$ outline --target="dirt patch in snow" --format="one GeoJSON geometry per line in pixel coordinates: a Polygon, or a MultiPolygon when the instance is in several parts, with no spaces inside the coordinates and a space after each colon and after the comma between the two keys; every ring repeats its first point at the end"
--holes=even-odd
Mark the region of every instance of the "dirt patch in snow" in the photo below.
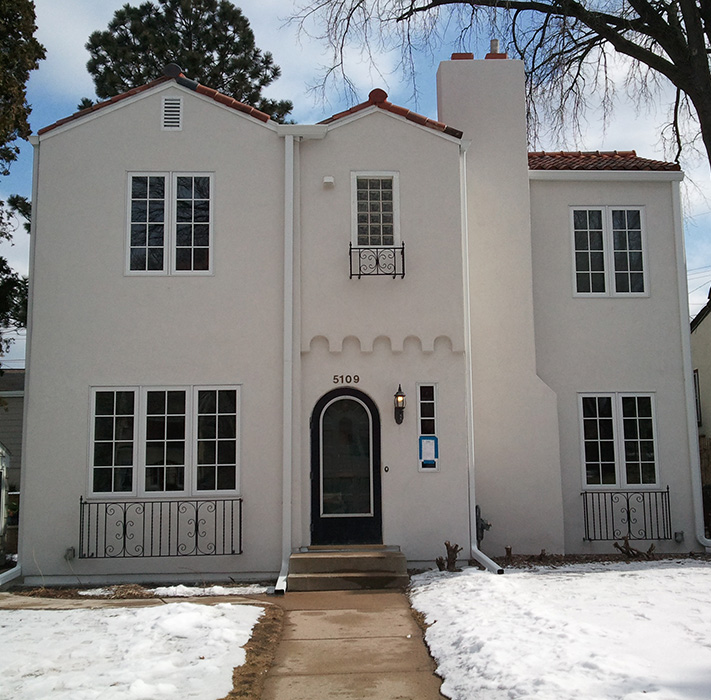
{"type": "Polygon", "coordinates": [[[233,690],[226,696],[219,700],[260,700],[266,676],[273,662],[276,650],[282,635],[284,613],[281,607],[274,605],[266,605],[263,614],[253,629],[252,635],[244,648],[246,652],[246,662],[233,670],[233,690]]]}

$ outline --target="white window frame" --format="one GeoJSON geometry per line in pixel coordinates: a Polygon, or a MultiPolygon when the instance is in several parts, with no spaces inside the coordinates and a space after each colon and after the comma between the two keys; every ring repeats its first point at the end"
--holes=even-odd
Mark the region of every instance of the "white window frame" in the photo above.
{"type": "Polygon", "coordinates": [[[87,492],[97,497],[114,496],[119,497],[136,495],[138,472],[139,427],[137,421],[139,394],[139,388],[135,386],[103,386],[101,387],[92,387],[90,393],[88,463],[88,485],[87,492]],[[134,394],[133,433],[132,470],[132,489],[128,491],[94,491],[94,470],[105,468],[115,469],[117,465],[94,465],[94,454],[96,433],[95,429],[97,416],[96,409],[96,394],[103,392],[130,392],[134,394]]]}
{"type": "Polygon", "coordinates": [[[401,246],[400,223],[399,172],[395,171],[351,171],[351,240],[353,248],[367,248],[380,247],[395,248],[401,246]],[[359,245],[358,241],[357,178],[382,179],[391,178],[393,183],[393,244],[390,246],[359,245]]]}
{"type": "Polygon", "coordinates": [[[131,171],[127,173],[126,202],[125,274],[129,276],[213,276],[215,254],[214,225],[215,178],[213,172],[175,171],[131,171]],[[163,245],[164,253],[162,270],[131,270],[131,262],[132,240],[131,233],[132,215],[132,183],[134,177],[163,177],[165,181],[164,210],[165,227],[163,245]],[[208,268],[204,270],[184,270],[176,268],[177,246],[177,181],[179,177],[208,177],[210,187],[208,232],[209,238],[208,252],[209,258],[208,268]]]}
{"type": "Polygon", "coordinates": [[[654,392],[584,392],[578,394],[579,432],[580,455],[581,461],[583,490],[588,491],[619,490],[653,490],[659,488],[661,482],[660,477],[659,450],[658,434],[656,416],[656,396],[654,392]],[[612,402],[612,416],[614,451],[615,475],[615,484],[587,484],[587,469],[583,407],[584,398],[610,398],[612,402]],[[626,473],[624,419],[622,402],[624,398],[649,398],[651,406],[652,434],[652,439],[654,450],[654,461],[655,479],[654,483],[628,483],[626,473]]]}
{"type": "Polygon", "coordinates": [[[165,385],[103,386],[91,387],[90,394],[88,463],[88,474],[87,493],[91,499],[103,499],[140,498],[160,500],[178,499],[187,497],[196,498],[233,497],[241,493],[241,449],[242,441],[241,418],[241,385],[231,384],[227,385],[165,385]],[[132,491],[94,491],[94,469],[99,467],[94,467],[94,453],[96,393],[105,391],[132,391],[134,395],[134,418],[132,485],[132,491]],[[154,491],[146,489],[147,396],[150,391],[184,391],[186,399],[184,490],[160,490],[154,491]],[[214,391],[227,390],[236,391],[235,482],[235,489],[197,490],[198,457],[197,428],[198,392],[202,390],[214,391]]]}
{"type": "Polygon", "coordinates": [[[438,430],[437,404],[438,402],[438,384],[435,382],[418,382],[416,386],[417,416],[418,448],[418,471],[425,472],[439,472],[440,468],[441,456],[439,443],[438,430]],[[435,439],[437,448],[437,456],[435,462],[435,466],[424,466],[423,461],[420,457],[420,438],[427,438],[432,437],[435,439]],[[426,400],[425,403],[434,405],[434,416],[422,416],[422,408],[421,387],[432,387],[433,391],[433,401],[426,400]],[[434,432],[431,433],[422,431],[422,420],[434,420],[434,432]]]}
{"type": "Polygon", "coordinates": [[[572,263],[572,287],[574,297],[583,298],[642,298],[649,297],[649,278],[647,252],[647,229],[644,205],[594,205],[576,205],[570,207],[569,219],[572,263]],[[644,292],[619,292],[615,290],[614,246],[613,236],[612,211],[638,211],[640,216],[642,271],[644,288],[644,292]],[[576,251],[574,217],[576,211],[602,211],[602,226],[605,292],[591,292],[578,291],[576,251]]]}

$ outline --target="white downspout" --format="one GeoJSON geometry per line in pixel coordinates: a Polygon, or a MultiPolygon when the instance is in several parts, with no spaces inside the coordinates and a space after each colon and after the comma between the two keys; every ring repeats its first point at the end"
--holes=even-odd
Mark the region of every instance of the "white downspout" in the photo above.
{"type": "Polygon", "coordinates": [[[466,159],[466,152],[471,142],[465,140],[460,147],[460,187],[463,267],[465,354],[467,419],[468,483],[468,496],[470,551],[471,557],[477,561],[492,573],[503,574],[505,570],[486,555],[478,548],[477,539],[477,529],[474,456],[474,422],[473,418],[474,408],[473,395],[471,313],[470,296],[470,262],[469,258],[466,159]]]}
{"type": "Polygon", "coordinates": [[[282,559],[281,568],[274,591],[280,594],[286,593],[289,563],[292,547],[292,498],[293,422],[293,320],[294,316],[293,299],[294,265],[294,162],[295,137],[291,134],[285,134],[284,208],[284,274],[283,307],[283,375],[282,498],[282,559]]]}
{"type": "Polygon", "coordinates": [[[708,550],[711,549],[711,540],[705,536],[698,430],[696,415],[696,405],[693,381],[693,367],[691,354],[690,327],[688,320],[688,290],[685,249],[682,220],[679,181],[671,183],[677,262],[677,270],[679,291],[682,358],[682,364],[685,386],[691,476],[692,498],[697,541],[708,550]]]}

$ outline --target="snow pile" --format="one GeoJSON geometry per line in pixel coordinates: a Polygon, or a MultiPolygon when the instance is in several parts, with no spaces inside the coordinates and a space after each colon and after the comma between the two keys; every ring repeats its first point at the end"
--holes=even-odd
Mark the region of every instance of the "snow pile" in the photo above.
{"type": "Polygon", "coordinates": [[[48,611],[14,610],[0,611],[0,697],[16,700],[99,700],[159,700],[163,698],[178,698],[209,700],[225,696],[232,688],[232,669],[244,663],[246,654],[241,647],[248,641],[253,627],[262,613],[262,607],[226,604],[210,606],[188,603],[171,604],[137,608],[48,611]]]}
{"type": "MultiPolygon", "coordinates": [[[[181,585],[145,589],[145,592],[160,598],[181,597],[231,596],[259,595],[267,593],[267,587],[258,585],[247,585],[226,587],[221,586],[197,587],[181,585]]],[[[115,597],[116,587],[88,589],[78,591],[79,596],[96,597],[115,597]]]]}
{"type": "Polygon", "coordinates": [[[509,570],[502,577],[470,568],[458,574],[425,573],[414,578],[411,596],[414,607],[423,613],[430,626],[425,637],[444,680],[441,693],[454,700],[535,698],[549,700],[617,699],[632,700],[705,700],[711,697],[711,564],[700,562],[682,561],[568,566],[558,569],[509,570]]]}

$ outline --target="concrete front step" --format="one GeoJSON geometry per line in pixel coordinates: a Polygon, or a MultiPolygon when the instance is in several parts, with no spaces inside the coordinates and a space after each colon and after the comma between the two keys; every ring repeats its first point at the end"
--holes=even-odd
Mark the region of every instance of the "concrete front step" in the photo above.
{"type": "Polygon", "coordinates": [[[299,591],[402,588],[406,587],[409,581],[406,558],[396,547],[370,546],[368,547],[314,548],[291,555],[287,586],[287,590],[299,591]]]}

